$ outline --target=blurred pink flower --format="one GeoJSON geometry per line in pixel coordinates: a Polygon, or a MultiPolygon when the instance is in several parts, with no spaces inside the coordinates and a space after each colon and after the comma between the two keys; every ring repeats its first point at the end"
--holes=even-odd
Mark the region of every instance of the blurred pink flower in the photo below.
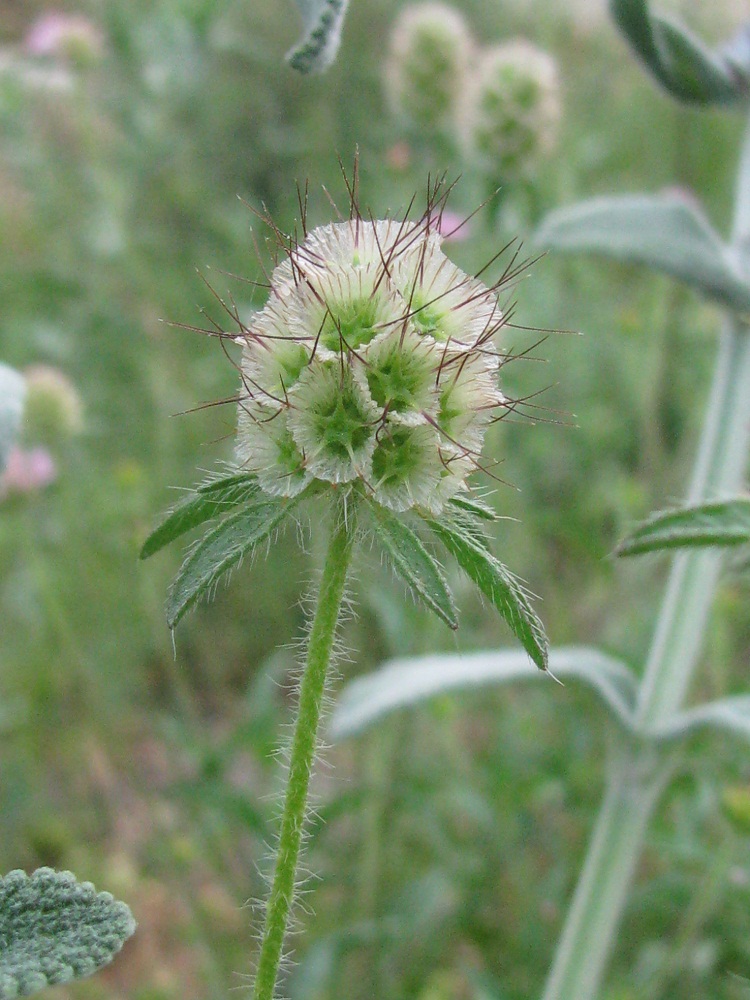
{"type": "Polygon", "coordinates": [[[32,25],[26,35],[24,46],[28,54],[35,56],[51,56],[69,59],[75,62],[88,63],[96,61],[102,56],[104,48],[104,38],[99,28],[84,15],[59,12],[50,12],[40,16],[32,25]]]}
{"type": "Polygon", "coordinates": [[[54,482],[57,477],[57,467],[51,455],[46,449],[38,447],[30,449],[16,447],[11,450],[5,470],[0,476],[0,498],[12,493],[22,494],[38,491],[54,482]]]}
{"type": "Polygon", "coordinates": [[[471,234],[471,223],[466,217],[456,212],[446,209],[441,212],[438,221],[438,231],[445,241],[462,242],[468,239],[471,234]]]}

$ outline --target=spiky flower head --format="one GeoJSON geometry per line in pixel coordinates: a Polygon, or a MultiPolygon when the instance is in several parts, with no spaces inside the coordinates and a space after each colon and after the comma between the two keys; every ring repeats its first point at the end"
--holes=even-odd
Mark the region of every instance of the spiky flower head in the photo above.
{"type": "Polygon", "coordinates": [[[390,42],[390,52],[385,71],[385,87],[394,112],[412,126],[425,131],[433,131],[451,127],[455,116],[457,97],[462,91],[473,45],[466,23],[459,11],[443,3],[427,2],[407,6],[395,23],[390,42]]]}
{"type": "Polygon", "coordinates": [[[504,322],[495,291],[461,271],[442,253],[437,214],[432,207],[419,222],[363,220],[356,212],[351,219],[312,230],[301,242],[287,244],[288,256],[272,271],[268,302],[242,330],[243,351],[237,446],[239,460],[269,494],[294,497],[311,483],[355,485],[381,505],[397,512],[415,507],[435,513],[464,486],[467,475],[476,469],[487,425],[505,402],[496,382],[501,359],[492,339],[504,322]]]}
{"type": "Polygon", "coordinates": [[[80,396],[74,385],[64,373],[54,367],[39,364],[29,367],[24,373],[27,387],[24,420],[26,436],[35,443],[56,444],[80,432],[83,428],[83,408],[80,396]]]}
{"type": "Polygon", "coordinates": [[[555,62],[551,56],[526,40],[518,39],[486,50],[482,53],[466,90],[461,125],[467,153],[496,177],[505,180],[513,180],[531,174],[541,158],[551,152],[556,143],[560,116],[559,81],[555,62]]]}

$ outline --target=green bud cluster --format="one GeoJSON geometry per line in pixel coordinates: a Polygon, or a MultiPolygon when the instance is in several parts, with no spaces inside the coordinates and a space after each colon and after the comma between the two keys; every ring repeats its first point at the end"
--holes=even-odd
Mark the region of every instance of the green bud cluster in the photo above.
{"type": "Polygon", "coordinates": [[[495,291],[461,271],[441,252],[434,211],[418,222],[365,221],[358,217],[312,230],[273,271],[268,303],[242,331],[243,350],[237,445],[238,458],[270,495],[295,496],[311,483],[356,484],[381,505],[397,512],[417,507],[437,514],[477,466],[487,424],[506,403],[496,384],[501,359],[492,339],[504,322],[495,291]]]}
{"type": "Polygon", "coordinates": [[[511,180],[530,174],[538,162],[555,147],[560,117],[559,86],[556,65],[552,57],[527,41],[520,39],[487,49],[481,54],[467,87],[461,125],[462,135],[467,154],[500,178],[511,180]]]}

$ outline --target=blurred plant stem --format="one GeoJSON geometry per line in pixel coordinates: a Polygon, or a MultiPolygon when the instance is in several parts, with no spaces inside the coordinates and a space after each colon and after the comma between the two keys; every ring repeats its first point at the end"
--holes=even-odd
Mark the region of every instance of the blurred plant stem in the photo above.
{"type": "Polygon", "coordinates": [[[300,683],[297,716],[290,752],[285,797],[273,876],[269,897],[253,993],[254,1000],[273,1000],[281,963],[283,948],[297,889],[297,873],[307,811],[309,783],[318,746],[318,733],[328,671],[331,661],[354,539],[354,506],[345,499],[335,507],[334,520],[307,649],[307,659],[300,683]]]}
{"type": "MultiPolygon", "coordinates": [[[[593,1000],[597,995],[652,813],[671,769],[672,757],[655,746],[651,734],[679,711],[702,653],[708,619],[723,559],[716,548],[680,553],[674,559],[637,701],[636,726],[631,740],[614,747],[604,800],[542,1000],[593,1000]]],[[[750,328],[738,316],[728,314],[722,333],[715,373],[687,502],[693,504],[738,493],[743,486],[750,440],[750,328]]],[[[740,166],[732,249],[746,274],[750,239],[750,133],[748,129],[740,166]]]]}

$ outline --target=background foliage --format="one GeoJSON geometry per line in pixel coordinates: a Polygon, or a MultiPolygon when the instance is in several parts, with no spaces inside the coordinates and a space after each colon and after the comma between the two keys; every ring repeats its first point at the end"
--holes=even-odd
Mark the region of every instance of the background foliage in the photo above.
{"type": "MultiPolygon", "coordinates": [[[[3,759],[0,818],[1,868],[71,867],[129,902],[142,929],[105,976],[66,989],[70,997],[192,998],[228,990],[248,968],[249,897],[258,896],[277,778],[270,755],[285,720],[305,597],[321,539],[307,531],[304,554],[292,532],[179,627],[175,657],[163,616],[163,593],[179,562],[177,551],[139,566],[136,553],[157,512],[232,452],[233,406],[178,413],[234,394],[237,374],[217,344],[159,321],[203,325],[197,307],[221,312],[195,268],[244,312],[262,304],[262,293],[220,272],[262,280],[250,230],[263,230],[237,196],[291,228],[298,210],[294,181],[310,179],[312,226],[332,216],[322,185],[345,204],[336,157],[349,164],[359,144],[363,200],[376,214],[403,209],[435,168],[463,174],[451,207],[467,215],[486,195],[486,181],[471,167],[407,136],[385,110],[379,58],[399,4],[388,0],[351,4],[339,60],[325,77],[301,79],[282,63],[298,32],[292,3],[185,0],[80,3],[107,39],[102,61],[67,73],[66,85],[24,81],[17,68],[24,36],[41,4],[0,0],[0,219],[0,359],[20,369],[42,361],[62,368],[84,396],[87,432],[64,451],[58,483],[38,495],[6,498],[0,509],[0,718],[3,759]]],[[[288,989],[294,1000],[331,997],[519,1000],[539,993],[600,795],[603,734],[591,695],[551,686],[443,700],[332,749],[316,781],[320,816],[312,835],[310,904],[316,912],[288,989]]],[[[648,642],[664,560],[613,561],[613,545],[631,523],[680,498],[701,414],[718,323],[715,311],[669,281],[629,268],[550,256],[535,264],[518,286],[520,325],[582,331],[586,336],[552,335],[532,353],[547,362],[517,362],[504,369],[508,394],[538,392],[539,421],[507,421],[493,429],[489,449],[504,462],[492,504],[522,522],[500,521],[496,549],[544,600],[540,606],[552,643],[591,642],[638,663],[648,642]]],[[[654,90],[594,5],[472,3],[462,4],[476,36],[503,40],[521,32],[556,55],[565,91],[561,143],[538,177],[474,219],[472,238],[448,249],[460,267],[476,271],[514,234],[526,238],[544,210],[586,195],[674,185],[699,194],[719,229],[726,227],[741,120],[738,115],[685,111],[654,90]]],[[[699,745],[654,825],[610,978],[608,1000],[747,996],[750,799],[747,759],[713,744],[710,756],[699,745]]],[[[364,555],[359,564],[346,674],[370,668],[386,655],[503,646],[510,636],[460,579],[461,629],[457,638],[405,599],[385,570],[364,555]]],[[[745,689],[750,631],[746,578],[729,576],[721,589],[699,693],[702,700],[745,689]]],[[[719,38],[734,15],[728,3],[692,12],[719,38]]],[[[539,336],[519,329],[507,335],[517,351],[531,347],[539,336]]]]}

